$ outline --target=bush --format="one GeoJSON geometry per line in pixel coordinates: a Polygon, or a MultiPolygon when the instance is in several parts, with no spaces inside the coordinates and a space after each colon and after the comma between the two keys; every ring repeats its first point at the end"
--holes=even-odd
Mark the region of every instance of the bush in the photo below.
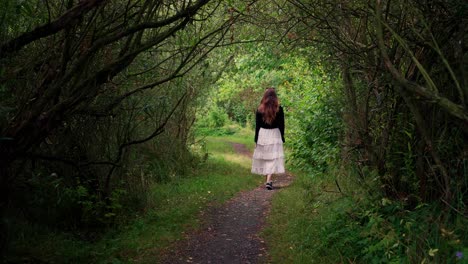
{"type": "Polygon", "coordinates": [[[449,218],[441,219],[440,213],[443,209],[436,204],[421,203],[412,197],[403,197],[399,199],[391,200],[373,192],[372,195],[353,192],[363,190],[350,181],[340,183],[345,195],[338,193],[332,176],[321,173],[310,175],[298,173],[294,183],[275,197],[268,227],[265,233],[266,238],[272,245],[270,251],[274,262],[307,263],[468,263],[467,255],[468,233],[465,228],[468,223],[467,219],[455,212],[451,212],[449,218]]]}
{"type": "Polygon", "coordinates": [[[215,106],[211,108],[208,115],[208,126],[211,128],[220,128],[224,126],[227,122],[228,120],[228,116],[225,111],[221,108],[215,106]]]}

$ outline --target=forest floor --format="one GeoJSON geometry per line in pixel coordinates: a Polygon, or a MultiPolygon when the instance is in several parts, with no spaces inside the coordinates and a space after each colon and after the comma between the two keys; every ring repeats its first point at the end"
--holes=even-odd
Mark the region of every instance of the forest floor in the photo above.
{"type": "MultiPolygon", "coordinates": [[[[267,246],[259,234],[265,225],[265,219],[269,212],[273,195],[291,183],[293,178],[288,172],[284,174],[274,175],[274,189],[270,191],[265,189],[263,185],[249,191],[244,191],[239,193],[223,205],[203,211],[199,217],[204,220],[202,228],[197,231],[185,235],[185,239],[176,243],[164,252],[161,258],[162,263],[268,263],[269,261],[267,246]]],[[[236,153],[251,157],[251,152],[247,149],[245,145],[237,143],[231,143],[236,153]]]]}

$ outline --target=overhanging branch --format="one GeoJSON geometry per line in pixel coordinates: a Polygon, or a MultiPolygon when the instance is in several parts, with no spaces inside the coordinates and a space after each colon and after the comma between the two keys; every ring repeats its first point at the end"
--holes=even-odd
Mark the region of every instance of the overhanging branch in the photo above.
{"type": "Polygon", "coordinates": [[[468,123],[468,114],[465,108],[451,101],[445,97],[441,96],[437,93],[429,89],[414,82],[407,80],[396,68],[391,61],[387,52],[383,37],[383,33],[381,13],[382,13],[380,2],[382,2],[379,0],[376,3],[376,29],[378,46],[385,65],[394,79],[400,84],[407,90],[413,94],[421,96],[430,102],[434,103],[451,115],[460,119],[468,123]]]}
{"type": "Polygon", "coordinates": [[[31,31],[24,33],[18,37],[5,43],[0,46],[0,58],[8,57],[7,55],[20,50],[22,48],[32,42],[37,40],[54,34],[71,25],[77,21],[77,19],[81,17],[94,8],[107,0],[86,0],[80,2],[77,6],[69,10],[64,14],[60,17],[54,21],[38,27],[31,31]]]}

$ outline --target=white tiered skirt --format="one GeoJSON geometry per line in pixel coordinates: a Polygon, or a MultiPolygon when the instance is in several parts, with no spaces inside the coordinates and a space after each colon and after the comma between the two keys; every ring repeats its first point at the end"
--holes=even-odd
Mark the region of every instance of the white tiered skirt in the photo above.
{"type": "Polygon", "coordinates": [[[252,162],[252,167],[251,172],[255,174],[265,175],[272,174],[285,173],[284,161],[284,157],[283,144],[280,130],[278,128],[272,129],[268,129],[260,128],[257,141],[257,145],[254,151],[252,162]]]}

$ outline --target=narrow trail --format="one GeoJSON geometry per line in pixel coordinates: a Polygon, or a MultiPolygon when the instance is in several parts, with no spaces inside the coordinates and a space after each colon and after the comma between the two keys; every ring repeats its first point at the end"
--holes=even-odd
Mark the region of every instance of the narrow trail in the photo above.
{"type": "MultiPolygon", "coordinates": [[[[258,234],[263,228],[265,224],[265,219],[269,212],[272,198],[274,194],[291,183],[292,177],[289,173],[278,175],[274,175],[274,190],[270,191],[266,190],[263,185],[252,190],[239,193],[220,207],[212,208],[202,214],[202,216],[205,220],[205,224],[198,232],[188,235],[187,239],[176,244],[166,252],[165,256],[162,257],[162,263],[211,263],[215,264],[220,263],[267,263],[268,259],[267,246],[258,234]]],[[[237,153],[251,157],[251,153],[243,144],[231,143],[237,153]]]]}

